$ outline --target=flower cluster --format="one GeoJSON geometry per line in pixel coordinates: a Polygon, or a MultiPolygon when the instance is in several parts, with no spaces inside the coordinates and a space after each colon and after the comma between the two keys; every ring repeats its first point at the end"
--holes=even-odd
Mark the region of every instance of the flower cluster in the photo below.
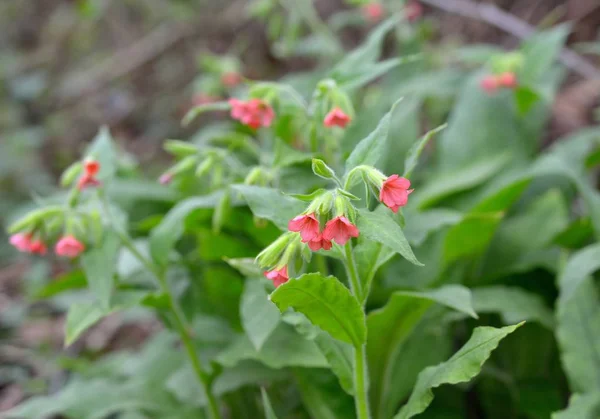
{"type": "Polygon", "coordinates": [[[83,166],[84,172],[80,177],[77,184],[77,187],[80,191],[86,188],[91,187],[96,187],[101,185],[100,181],[96,177],[99,172],[100,168],[99,162],[93,159],[85,159],[83,166]]]}
{"type": "Polygon", "coordinates": [[[255,129],[262,127],[269,127],[272,123],[275,116],[274,110],[268,103],[261,99],[254,98],[247,101],[243,101],[233,98],[228,101],[231,107],[231,117],[236,120],[249,127],[255,129]]]}
{"type": "Polygon", "coordinates": [[[500,88],[515,89],[518,85],[517,75],[513,72],[505,72],[497,75],[493,74],[485,76],[481,81],[480,85],[483,90],[489,94],[493,94],[500,88]]]}
{"type": "Polygon", "coordinates": [[[351,120],[350,116],[345,113],[341,108],[335,107],[325,116],[324,121],[324,126],[329,128],[332,127],[337,126],[341,128],[345,128],[347,124],[349,124],[351,120]]]}
{"type": "MultiPolygon", "coordinates": [[[[18,250],[24,253],[43,255],[47,254],[47,246],[41,238],[36,236],[34,233],[16,233],[11,236],[9,240],[10,244],[14,246],[18,250]]],[[[75,258],[85,251],[85,245],[72,235],[65,235],[58,240],[54,248],[55,254],[62,257],[75,258]]]]}

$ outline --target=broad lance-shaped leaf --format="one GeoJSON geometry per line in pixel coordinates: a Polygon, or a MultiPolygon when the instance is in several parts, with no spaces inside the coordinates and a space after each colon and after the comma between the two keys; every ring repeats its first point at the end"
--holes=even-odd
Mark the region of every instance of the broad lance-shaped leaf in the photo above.
{"type": "Polygon", "coordinates": [[[574,291],[570,291],[569,298],[565,299],[561,293],[557,305],[557,321],[556,332],[561,354],[563,366],[573,392],[587,392],[593,390],[600,391],[600,301],[597,290],[593,281],[589,276],[577,281],[579,285],[574,291]]]}
{"type": "Polygon", "coordinates": [[[418,141],[414,144],[408,152],[405,160],[404,169],[404,173],[403,177],[410,178],[411,175],[418,162],[418,160],[422,152],[428,143],[436,134],[440,132],[447,127],[447,124],[444,124],[428,132],[418,141]]]}
{"type": "Polygon", "coordinates": [[[88,285],[98,301],[101,309],[105,311],[109,310],[111,297],[113,290],[114,280],[114,276],[117,264],[118,251],[121,243],[119,237],[111,230],[107,230],[104,235],[103,242],[99,247],[93,249],[85,254],[82,258],[82,264],[88,285]]]}
{"type": "Polygon", "coordinates": [[[345,392],[351,395],[354,393],[353,384],[353,370],[352,363],[353,349],[351,345],[332,338],[329,334],[320,331],[314,339],[315,344],[317,345],[329,363],[332,371],[338,378],[341,386],[345,392]]]}
{"type": "Polygon", "coordinates": [[[263,407],[265,412],[265,419],[277,419],[277,417],[275,414],[267,393],[263,386],[262,388],[261,386],[261,391],[263,407]]]}
{"type": "Polygon", "coordinates": [[[339,389],[339,386],[334,376],[328,370],[322,369],[308,369],[305,368],[293,370],[296,385],[302,399],[303,406],[309,414],[311,418],[326,419],[349,419],[355,417],[355,409],[353,400],[350,396],[339,389]]]}
{"type": "Polygon", "coordinates": [[[557,412],[552,415],[552,419],[595,419],[600,417],[600,392],[597,391],[583,394],[574,394],[569,401],[569,406],[564,410],[557,412]]]}
{"type": "Polygon", "coordinates": [[[354,168],[360,165],[364,165],[377,166],[386,157],[389,150],[389,135],[390,121],[396,107],[400,103],[402,99],[393,104],[391,109],[380,121],[376,129],[364,139],[359,142],[346,161],[346,175],[354,168]]]}
{"type": "Polygon", "coordinates": [[[575,253],[570,257],[559,278],[559,286],[561,294],[561,299],[568,300],[576,291],[582,281],[600,268],[600,244],[596,244],[587,247],[575,253]]]}
{"type": "Polygon", "coordinates": [[[397,355],[406,341],[431,305],[436,302],[476,317],[471,304],[471,295],[467,288],[457,285],[451,285],[425,292],[394,292],[388,302],[383,308],[371,312],[367,318],[368,337],[367,346],[367,354],[369,367],[372,405],[375,413],[382,412],[388,397],[394,390],[391,386],[393,377],[394,366],[398,360],[397,355]]]}
{"type": "Polygon", "coordinates": [[[357,226],[361,234],[368,239],[378,242],[390,248],[401,255],[410,262],[416,265],[422,266],[414,254],[401,228],[386,212],[388,209],[381,206],[372,212],[365,209],[359,210],[359,215],[357,221],[357,226]]]}
{"type": "Polygon", "coordinates": [[[262,283],[258,280],[247,279],[246,282],[240,308],[241,319],[244,330],[255,348],[259,351],[264,343],[277,326],[280,320],[280,313],[276,306],[270,301],[262,283]]]}
{"type": "Polygon", "coordinates": [[[279,308],[282,312],[290,307],[306,316],[315,325],[327,332],[333,337],[356,346],[362,345],[366,339],[365,315],[360,305],[351,294],[349,289],[342,284],[337,278],[331,276],[325,277],[318,273],[304,275],[295,280],[291,280],[280,286],[271,294],[271,299],[279,308]]]}
{"type": "Polygon", "coordinates": [[[114,176],[117,170],[117,155],[114,143],[108,127],[104,126],[100,128],[98,133],[86,151],[86,156],[87,156],[96,160],[100,163],[100,170],[97,176],[98,179],[104,182],[111,180],[114,176]]]}
{"type": "Polygon", "coordinates": [[[432,390],[444,384],[455,384],[469,381],[479,373],[483,364],[497,347],[500,341],[524,323],[502,328],[482,327],[476,328],[468,342],[454,355],[447,361],[436,366],[428,367],[420,373],[413,391],[406,405],[402,407],[394,419],[408,419],[425,411],[432,401],[434,397],[432,390]]]}
{"type": "Polygon", "coordinates": [[[185,228],[184,221],[191,212],[197,209],[208,208],[214,208],[220,200],[223,193],[222,191],[218,191],[210,195],[190,198],[182,201],[169,211],[159,225],[152,230],[149,242],[151,255],[156,262],[162,265],[167,264],[171,252],[177,242],[183,234],[185,228]]]}
{"type": "Polygon", "coordinates": [[[233,190],[241,193],[255,216],[271,221],[282,230],[287,230],[288,222],[306,208],[306,203],[292,197],[283,195],[282,193],[274,189],[262,187],[243,185],[233,185],[233,190]]]}

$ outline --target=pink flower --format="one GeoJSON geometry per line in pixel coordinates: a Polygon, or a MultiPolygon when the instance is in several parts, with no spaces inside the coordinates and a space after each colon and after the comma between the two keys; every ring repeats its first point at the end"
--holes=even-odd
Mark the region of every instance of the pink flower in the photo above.
{"type": "Polygon", "coordinates": [[[396,214],[399,208],[406,205],[408,200],[408,195],[414,190],[410,189],[410,181],[395,174],[388,177],[382,184],[380,192],[380,201],[390,208],[396,214]]]}
{"type": "Polygon", "coordinates": [[[350,222],[345,216],[338,216],[328,222],[322,234],[322,239],[329,241],[334,241],[340,245],[344,245],[352,237],[358,237],[359,233],[357,227],[350,222]]]}
{"type": "Polygon", "coordinates": [[[276,288],[277,287],[286,282],[289,280],[286,264],[283,267],[278,270],[274,269],[270,271],[264,273],[265,277],[273,281],[273,282],[276,288]]]}
{"type": "Polygon", "coordinates": [[[172,182],[173,176],[171,173],[165,173],[159,177],[159,183],[163,185],[166,185],[172,182]]]}
{"type": "Polygon", "coordinates": [[[373,2],[368,4],[367,4],[362,7],[362,12],[366,19],[373,23],[378,22],[382,18],[384,11],[383,5],[378,2],[373,2]]]}
{"type": "Polygon", "coordinates": [[[330,127],[337,126],[343,128],[351,121],[351,118],[338,107],[336,107],[329,112],[324,119],[324,127],[330,127]]]}
{"type": "Polygon", "coordinates": [[[8,242],[14,247],[21,252],[30,252],[32,235],[28,234],[19,233],[11,236],[8,242]]]}
{"type": "Polygon", "coordinates": [[[74,258],[80,255],[85,249],[85,245],[79,241],[72,235],[68,235],[61,238],[56,244],[55,248],[55,252],[58,256],[62,256],[70,258],[74,258]]]}
{"type": "Polygon", "coordinates": [[[417,1],[413,1],[415,0],[409,2],[406,6],[404,11],[406,19],[410,22],[414,22],[415,21],[421,17],[423,13],[423,8],[421,4],[417,1]]]}
{"type": "Polygon", "coordinates": [[[493,75],[487,75],[482,79],[480,83],[480,87],[488,94],[492,94],[498,89],[499,85],[499,81],[497,77],[493,75]]]}
{"type": "Polygon", "coordinates": [[[297,216],[288,222],[288,230],[295,232],[299,232],[304,243],[308,242],[312,240],[318,236],[320,231],[319,222],[316,218],[314,214],[306,214],[297,216]]]}
{"type": "Polygon", "coordinates": [[[242,75],[236,72],[225,72],[221,77],[221,81],[225,86],[230,87],[234,87],[241,83],[242,81],[242,75]]]}
{"type": "Polygon", "coordinates": [[[272,108],[264,101],[260,99],[251,99],[246,102],[241,101],[237,99],[230,99],[229,103],[231,107],[231,117],[254,129],[261,127],[268,127],[272,124],[275,114],[272,108]]]}
{"type": "Polygon", "coordinates": [[[100,164],[98,161],[91,159],[86,159],[84,163],[84,168],[85,174],[92,177],[97,175],[100,169],[100,164]]]}
{"type": "Polygon", "coordinates": [[[514,72],[506,72],[501,74],[501,75],[497,77],[497,82],[500,86],[508,88],[513,88],[517,87],[518,83],[517,78],[514,72]]]}
{"type": "Polygon", "coordinates": [[[308,245],[311,250],[313,251],[317,251],[321,249],[327,250],[331,250],[332,245],[331,241],[324,239],[322,234],[317,234],[319,235],[309,241],[308,240],[308,245]]]}
{"type": "Polygon", "coordinates": [[[36,240],[31,242],[29,249],[29,252],[33,254],[44,255],[47,253],[47,245],[40,240],[38,239],[36,240]]]}
{"type": "Polygon", "coordinates": [[[78,190],[82,190],[88,187],[96,187],[101,185],[101,182],[97,180],[95,176],[97,175],[100,169],[100,165],[98,161],[90,159],[87,159],[84,163],[84,172],[78,181],[77,186],[78,190]]]}

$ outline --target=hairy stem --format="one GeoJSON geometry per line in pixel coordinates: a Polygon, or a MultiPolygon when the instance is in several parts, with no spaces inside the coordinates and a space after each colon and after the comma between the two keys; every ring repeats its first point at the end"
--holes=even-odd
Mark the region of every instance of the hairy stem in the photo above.
{"type": "Polygon", "coordinates": [[[166,271],[160,268],[142,254],[136,247],[128,233],[120,229],[113,221],[109,205],[104,194],[99,191],[99,197],[105,213],[113,229],[120,239],[124,247],[128,249],[132,254],[144,267],[155,275],[159,283],[161,289],[167,297],[170,310],[174,320],[175,327],[185,348],[188,357],[191,363],[195,373],[207,397],[208,403],[207,409],[209,419],[220,419],[221,417],[217,401],[212,391],[212,378],[203,370],[201,362],[194,345],[191,328],[188,324],[185,316],[175,297],[169,288],[166,276],[166,271]]]}

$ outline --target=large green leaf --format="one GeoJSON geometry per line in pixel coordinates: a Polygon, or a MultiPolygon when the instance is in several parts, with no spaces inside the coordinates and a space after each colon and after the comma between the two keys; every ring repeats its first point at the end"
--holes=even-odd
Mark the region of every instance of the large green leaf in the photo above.
{"type": "Polygon", "coordinates": [[[304,369],[295,369],[294,374],[297,387],[301,397],[303,405],[312,418],[325,419],[355,419],[354,404],[353,399],[341,390],[334,376],[328,370],[304,369]]]}
{"type": "Polygon", "coordinates": [[[113,140],[108,127],[104,126],[100,128],[98,133],[88,148],[87,147],[86,155],[97,160],[100,164],[100,170],[97,176],[99,180],[105,182],[110,180],[115,176],[117,169],[117,154],[113,140]]]}
{"type": "Polygon", "coordinates": [[[431,305],[436,302],[476,317],[471,305],[471,296],[469,290],[457,284],[426,292],[395,292],[383,308],[372,311],[367,318],[368,337],[367,346],[367,354],[369,367],[371,394],[375,412],[382,411],[385,407],[388,397],[394,392],[392,374],[395,370],[395,364],[399,361],[398,355],[406,341],[431,305]]]}
{"type": "Polygon", "coordinates": [[[498,312],[502,317],[504,322],[508,324],[512,324],[523,321],[536,321],[551,330],[554,328],[554,317],[552,311],[547,307],[542,298],[538,295],[516,287],[494,286],[482,287],[472,289],[473,303],[475,311],[479,313],[483,313],[498,312]]]}
{"type": "Polygon", "coordinates": [[[389,135],[390,121],[394,113],[396,106],[403,100],[401,99],[394,104],[390,110],[380,121],[374,131],[361,141],[356,146],[346,161],[346,175],[352,169],[360,165],[377,166],[387,158],[387,154],[390,146],[389,139],[389,135]]]}
{"type": "Polygon", "coordinates": [[[600,392],[597,391],[583,394],[576,394],[571,397],[568,408],[564,410],[553,414],[551,419],[595,419],[600,417],[600,392]]]}
{"type": "Polygon", "coordinates": [[[257,351],[247,336],[241,336],[216,357],[218,362],[227,367],[231,367],[245,360],[254,360],[259,361],[268,366],[277,369],[291,366],[325,368],[329,366],[328,362],[314,342],[307,340],[301,336],[290,326],[281,322],[263,345],[260,351],[257,351]]]}
{"type": "Polygon", "coordinates": [[[556,333],[558,342],[561,349],[561,356],[565,372],[573,392],[587,392],[593,390],[600,390],[600,301],[596,287],[590,277],[584,276],[581,280],[578,277],[576,289],[569,286],[567,295],[561,290],[557,306],[557,320],[556,333]]]}
{"type": "Polygon", "coordinates": [[[422,152],[429,142],[436,134],[440,132],[448,126],[445,124],[428,132],[417,142],[411,148],[408,152],[405,160],[404,169],[404,173],[403,177],[410,178],[411,175],[415,167],[417,166],[418,160],[422,152]]]}
{"type": "Polygon", "coordinates": [[[534,84],[548,73],[558,56],[570,32],[569,25],[561,25],[546,31],[541,32],[528,39],[522,48],[524,56],[523,69],[520,74],[521,78],[520,82],[526,84],[534,84]]]}
{"type": "Polygon", "coordinates": [[[353,372],[352,363],[353,349],[351,345],[332,338],[328,333],[320,332],[315,336],[314,341],[330,364],[332,372],[338,377],[341,387],[349,394],[353,394],[353,372]]]}
{"type": "Polygon", "coordinates": [[[394,419],[407,419],[425,411],[434,398],[432,390],[444,384],[455,384],[469,381],[479,373],[483,364],[489,357],[501,340],[514,331],[523,324],[519,324],[502,328],[481,327],[476,328],[468,342],[455,354],[447,361],[436,366],[428,367],[420,373],[415,387],[406,405],[402,407],[394,419]]]}
{"type": "Polygon", "coordinates": [[[391,211],[381,205],[373,212],[363,209],[359,210],[359,215],[357,221],[357,226],[361,235],[367,238],[390,248],[415,265],[422,265],[417,259],[412,250],[400,227],[390,216],[391,211]]]}
{"type": "Polygon", "coordinates": [[[104,235],[102,244],[85,253],[82,259],[82,265],[89,287],[94,294],[102,310],[107,311],[110,307],[110,302],[114,284],[114,276],[117,265],[117,260],[119,248],[121,243],[119,237],[111,230],[107,230],[104,235]]]}
{"type": "Polygon", "coordinates": [[[261,391],[263,407],[265,412],[265,419],[277,419],[277,416],[276,416],[270,401],[267,393],[263,386],[262,388],[261,386],[261,391]]]}
{"type": "Polygon", "coordinates": [[[461,258],[479,255],[483,254],[488,244],[491,240],[496,229],[502,219],[503,213],[498,212],[496,213],[478,213],[468,214],[460,223],[449,230],[445,240],[444,253],[444,263],[449,264],[461,258]]]}
{"type": "Polygon", "coordinates": [[[258,217],[271,221],[282,230],[287,230],[288,222],[297,215],[303,212],[306,207],[306,203],[294,198],[284,195],[280,192],[274,189],[262,187],[243,185],[233,185],[233,190],[238,192],[243,195],[253,213],[258,217]]]}
{"type": "Polygon", "coordinates": [[[566,301],[572,297],[582,281],[600,268],[600,244],[596,244],[587,247],[573,254],[569,259],[558,279],[558,283],[561,293],[561,300],[566,301]]]}
{"type": "Polygon", "coordinates": [[[151,255],[156,262],[162,265],[166,265],[169,259],[170,254],[175,245],[184,233],[184,221],[191,212],[198,209],[207,208],[214,208],[220,200],[222,195],[222,190],[209,195],[190,198],[180,202],[172,209],[168,213],[158,226],[152,230],[149,242],[151,255]]]}
{"type": "Polygon", "coordinates": [[[407,221],[404,232],[409,243],[415,246],[419,246],[423,244],[429,235],[447,226],[451,226],[460,222],[463,218],[463,213],[453,210],[440,208],[421,212],[414,212],[407,209],[404,214],[407,221]]]}
{"type": "Polygon", "coordinates": [[[259,351],[264,343],[277,326],[280,320],[280,313],[276,306],[270,301],[262,283],[258,280],[253,280],[246,280],[240,308],[240,312],[242,323],[244,330],[255,348],[259,351]]]}
{"type": "Polygon", "coordinates": [[[365,317],[362,308],[347,288],[335,277],[325,277],[318,273],[306,274],[295,280],[291,280],[280,286],[272,293],[270,298],[279,308],[282,312],[290,307],[306,316],[314,324],[330,334],[334,338],[358,346],[364,343],[366,339],[365,317]]]}

